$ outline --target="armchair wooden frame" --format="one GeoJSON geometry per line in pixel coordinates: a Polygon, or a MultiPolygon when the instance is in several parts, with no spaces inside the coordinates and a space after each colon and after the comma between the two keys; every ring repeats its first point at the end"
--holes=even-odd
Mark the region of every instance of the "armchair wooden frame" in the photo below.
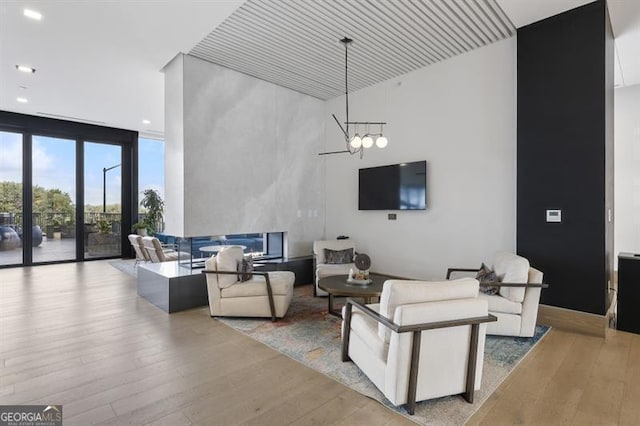
{"type": "MultiPolygon", "coordinates": [[[[272,289],[268,272],[257,272],[251,271],[246,273],[252,276],[264,276],[266,284],[268,298],[269,302],[272,323],[277,321],[275,308],[275,304],[273,296],[273,291],[272,289]]],[[[204,274],[210,273],[211,274],[236,275],[240,274],[238,272],[228,271],[204,270],[201,272],[204,274]]]]}
{"type": "Polygon", "coordinates": [[[497,321],[497,317],[490,314],[486,316],[447,321],[443,321],[402,326],[397,324],[354,299],[348,298],[346,302],[344,332],[341,351],[342,361],[345,362],[350,360],[348,353],[351,325],[352,310],[354,305],[361,310],[364,314],[397,333],[412,332],[412,345],[407,400],[407,410],[410,415],[415,413],[416,395],[421,341],[421,331],[430,330],[467,325],[471,325],[470,352],[467,366],[466,385],[466,391],[462,394],[467,402],[473,403],[474,395],[479,329],[480,324],[497,321]]]}
{"type": "MultiPolygon", "coordinates": [[[[550,286],[546,283],[518,283],[496,282],[489,283],[480,283],[480,287],[504,287],[537,288],[547,288],[550,286]]],[[[455,272],[477,272],[480,270],[477,268],[448,268],[447,270],[446,279],[449,280],[452,273],[455,272]]]]}
{"type": "Polygon", "coordinates": [[[317,277],[316,278],[317,271],[316,273],[317,263],[317,256],[314,252],[312,258],[313,283],[313,296],[315,297],[319,296],[317,294],[317,287],[316,283],[317,277]]]}

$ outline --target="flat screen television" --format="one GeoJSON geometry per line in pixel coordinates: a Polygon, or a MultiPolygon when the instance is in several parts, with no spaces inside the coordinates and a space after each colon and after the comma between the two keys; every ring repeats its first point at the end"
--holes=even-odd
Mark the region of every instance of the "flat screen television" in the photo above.
{"type": "Polygon", "coordinates": [[[426,210],[427,186],[426,177],[427,161],[414,162],[359,169],[359,210],[426,210]]]}

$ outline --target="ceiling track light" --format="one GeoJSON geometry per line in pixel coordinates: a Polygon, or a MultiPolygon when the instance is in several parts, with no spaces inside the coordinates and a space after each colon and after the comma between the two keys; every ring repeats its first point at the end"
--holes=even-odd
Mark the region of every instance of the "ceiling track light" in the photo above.
{"type": "Polygon", "coordinates": [[[20,65],[19,64],[15,65],[16,69],[22,72],[27,73],[35,73],[36,71],[36,69],[24,65],[20,65]]]}
{"type": "Polygon", "coordinates": [[[345,98],[346,120],[343,126],[334,113],[332,116],[340,128],[345,138],[346,146],[346,150],[319,153],[319,155],[338,154],[340,153],[359,154],[361,160],[364,154],[364,150],[370,148],[374,145],[374,136],[375,138],[375,145],[380,148],[384,148],[388,145],[388,140],[384,135],[384,126],[387,122],[363,122],[349,121],[349,103],[348,80],[348,47],[354,41],[346,36],[339,41],[345,46],[345,98]],[[370,132],[370,126],[376,127],[379,126],[379,132],[370,132]],[[363,128],[365,132],[361,135],[359,132],[359,128],[363,128]],[[350,127],[354,129],[354,135],[350,134],[350,127]]]}

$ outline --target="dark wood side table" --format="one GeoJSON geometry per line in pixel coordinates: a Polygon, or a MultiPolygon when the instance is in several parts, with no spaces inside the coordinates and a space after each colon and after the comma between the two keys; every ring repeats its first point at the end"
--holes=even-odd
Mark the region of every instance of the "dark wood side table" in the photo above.
{"type": "Polygon", "coordinates": [[[373,282],[366,285],[347,283],[348,275],[338,275],[321,278],[318,282],[318,287],[328,293],[328,312],[336,316],[341,317],[341,311],[334,309],[334,296],[342,296],[363,298],[365,303],[372,303],[372,298],[379,298],[382,292],[382,288],[385,281],[389,279],[393,279],[393,277],[381,274],[370,273],[370,278],[373,282]]]}

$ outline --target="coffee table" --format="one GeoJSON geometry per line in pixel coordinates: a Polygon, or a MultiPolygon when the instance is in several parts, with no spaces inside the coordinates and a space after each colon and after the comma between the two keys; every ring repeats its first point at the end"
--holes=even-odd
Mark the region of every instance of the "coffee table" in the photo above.
{"type": "Polygon", "coordinates": [[[347,282],[348,275],[338,275],[321,278],[318,282],[318,287],[328,293],[328,312],[336,316],[341,317],[341,312],[334,309],[334,296],[342,296],[363,298],[365,303],[371,303],[373,298],[379,298],[382,292],[382,288],[385,281],[393,278],[389,276],[381,274],[376,274],[370,273],[369,278],[373,281],[366,285],[351,283],[347,282]]]}
{"type": "MultiPolygon", "coordinates": [[[[209,245],[211,246],[206,246],[199,248],[199,251],[207,255],[212,254],[216,254],[224,248],[226,247],[230,247],[233,245],[209,245]]],[[[239,245],[234,245],[235,247],[239,247],[243,250],[245,250],[247,246],[239,245]]]]}

